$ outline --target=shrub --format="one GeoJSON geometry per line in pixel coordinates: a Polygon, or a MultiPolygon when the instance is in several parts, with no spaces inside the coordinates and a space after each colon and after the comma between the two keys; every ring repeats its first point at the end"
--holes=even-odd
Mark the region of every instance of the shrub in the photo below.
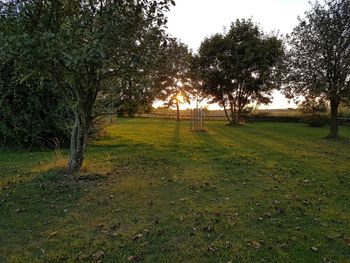
{"type": "Polygon", "coordinates": [[[301,117],[297,116],[271,116],[265,113],[260,114],[245,116],[245,120],[246,120],[249,122],[281,122],[298,123],[301,121],[301,117]]]}
{"type": "Polygon", "coordinates": [[[37,80],[30,80],[25,83],[21,83],[18,79],[14,69],[9,65],[4,65],[0,70],[0,146],[9,146],[28,147],[35,146],[50,145],[54,142],[63,145],[68,145],[70,133],[71,114],[62,94],[50,82],[41,82],[37,80]]]}
{"type": "Polygon", "coordinates": [[[311,114],[313,115],[308,115],[303,118],[303,123],[307,124],[311,127],[322,127],[328,124],[329,123],[329,119],[326,115],[318,114],[311,114]]]}

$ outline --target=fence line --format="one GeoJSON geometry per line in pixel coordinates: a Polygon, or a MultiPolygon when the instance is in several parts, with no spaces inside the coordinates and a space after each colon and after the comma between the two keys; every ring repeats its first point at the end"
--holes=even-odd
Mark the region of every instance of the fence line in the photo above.
{"type": "MultiPolygon", "coordinates": [[[[272,116],[274,115],[268,116],[256,116],[252,115],[254,116],[247,116],[247,120],[250,121],[261,121],[284,122],[301,122],[303,118],[302,116],[272,116]]],[[[167,119],[177,119],[177,115],[173,113],[148,113],[143,114],[136,114],[136,117],[144,118],[167,119]]],[[[227,119],[225,115],[218,115],[204,114],[204,121],[227,121],[227,119]]],[[[350,118],[345,118],[339,117],[338,120],[340,125],[345,124],[350,124],[350,118]]],[[[191,114],[180,114],[180,119],[185,120],[191,120],[191,114]]]]}
{"type": "MultiPolygon", "coordinates": [[[[146,118],[168,119],[177,119],[177,115],[176,114],[166,113],[150,113],[146,114],[138,114],[136,115],[137,117],[146,118]]],[[[227,120],[226,116],[222,115],[212,115],[204,114],[204,119],[205,121],[212,120],[227,120]]],[[[180,114],[180,119],[185,120],[191,120],[191,114],[180,114]]]]}

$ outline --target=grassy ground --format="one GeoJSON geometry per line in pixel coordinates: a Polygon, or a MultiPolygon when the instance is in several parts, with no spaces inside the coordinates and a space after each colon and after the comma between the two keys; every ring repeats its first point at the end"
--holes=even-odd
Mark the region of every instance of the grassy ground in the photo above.
{"type": "MultiPolygon", "coordinates": [[[[126,119],[106,129],[105,137],[89,146],[83,173],[90,176],[76,182],[69,182],[61,170],[65,161],[52,152],[15,153],[3,149],[0,153],[0,262],[27,262],[90,261],[119,262],[137,261],[150,262],[350,262],[350,144],[347,140],[329,141],[321,138],[328,133],[326,128],[311,128],[296,124],[253,123],[235,129],[220,122],[207,123],[207,132],[196,134],[189,132],[189,123],[159,120],[126,119]]],[[[350,138],[350,128],[343,127],[340,133],[350,138]]]]}

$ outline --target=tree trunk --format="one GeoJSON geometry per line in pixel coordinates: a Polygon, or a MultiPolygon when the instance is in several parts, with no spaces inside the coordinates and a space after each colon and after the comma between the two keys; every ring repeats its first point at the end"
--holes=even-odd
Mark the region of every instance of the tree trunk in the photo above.
{"type": "Polygon", "coordinates": [[[232,125],[239,125],[240,112],[238,108],[237,108],[235,103],[231,103],[231,108],[234,108],[231,110],[232,116],[232,125]]]}
{"type": "Polygon", "coordinates": [[[233,103],[230,101],[231,118],[231,120],[230,124],[232,125],[235,125],[235,121],[236,109],[233,103]]]}
{"type": "Polygon", "coordinates": [[[329,137],[332,138],[337,138],[339,134],[338,131],[338,112],[339,102],[335,100],[331,100],[331,108],[330,125],[330,132],[329,137]]]}
{"type": "Polygon", "coordinates": [[[180,121],[181,120],[180,115],[179,101],[177,100],[176,100],[177,114],[177,121],[180,121]]]}
{"type": "Polygon", "coordinates": [[[79,172],[79,171],[83,164],[84,158],[84,153],[88,131],[88,127],[87,123],[86,118],[83,114],[79,114],[78,112],[75,112],[75,121],[74,126],[72,130],[71,136],[70,155],[70,159],[68,165],[68,173],[71,175],[76,173],[79,172]]]}
{"type": "Polygon", "coordinates": [[[241,111],[241,109],[237,109],[235,119],[235,124],[238,125],[239,125],[241,120],[241,114],[242,116],[241,111]]]}
{"type": "Polygon", "coordinates": [[[224,110],[226,117],[230,124],[231,122],[232,124],[232,121],[229,116],[227,111],[225,103],[223,103],[224,110]]]}

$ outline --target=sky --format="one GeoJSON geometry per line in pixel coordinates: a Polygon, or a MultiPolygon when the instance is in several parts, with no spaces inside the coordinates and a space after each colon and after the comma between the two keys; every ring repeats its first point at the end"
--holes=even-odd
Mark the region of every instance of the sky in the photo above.
{"type": "MultiPolygon", "coordinates": [[[[262,29],[267,33],[272,32],[278,32],[283,35],[290,33],[298,23],[298,16],[303,16],[304,12],[311,8],[308,0],[175,0],[176,6],[172,8],[168,16],[168,33],[179,39],[195,52],[197,51],[203,39],[206,37],[219,32],[223,32],[225,27],[228,29],[231,23],[237,19],[246,18],[252,18],[253,21],[259,24],[262,29]]],[[[294,103],[289,104],[287,99],[279,92],[275,92],[274,95],[273,103],[268,106],[259,107],[273,109],[295,107],[294,103]]],[[[212,110],[218,106],[211,106],[212,110]]]]}

